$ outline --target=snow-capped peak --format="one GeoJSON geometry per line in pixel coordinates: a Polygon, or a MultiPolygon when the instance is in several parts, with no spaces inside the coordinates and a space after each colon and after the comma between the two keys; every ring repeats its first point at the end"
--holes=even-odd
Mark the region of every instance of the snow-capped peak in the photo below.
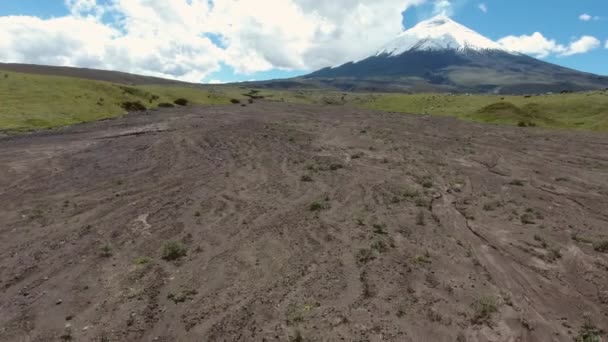
{"type": "Polygon", "coordinates": [[[428,20],[419,23],[411,29],[403,32],[395,39],[387,44],[375,54],[380,55],[387,54],[391,56],[396,56],[412,50],[456,50],[460,51],[473,50],[479,51],[486,50],[498,50],[510,52],[497,43],[466,27],[454,21],[445,15],[439,15],[428,20]]]}

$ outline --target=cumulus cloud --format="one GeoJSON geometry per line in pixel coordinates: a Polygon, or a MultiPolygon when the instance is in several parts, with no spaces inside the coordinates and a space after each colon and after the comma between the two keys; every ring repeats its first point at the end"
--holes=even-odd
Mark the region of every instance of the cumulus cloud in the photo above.
{"type": "Polygon", "coordinates": [[[584,36],[579,39],[573,42],[569,45],[567,49],[562,55],[567,56],[586,53],[599,47],[600,47],[601,43],[597,38],[590,36],[584,36]]]}
{"type": "Polygon", "coordinates": [[[482,3],[478,5],[478,7],[483,13],[487,13],[488,11],[487,5],[484,3],[482,3]]]}
{"type": "Polygon", "coordinates": [[[104,68],[197,82],[226,65],[244,74],[273,69],[315,69],[361,58],[373,51],[402,30],[402,12],[409,6],[422,3],[427,0],[346,0],[338,1],[298,0],[111,0],[99,3],[95,0],[64,0],[71,14],[65,17],[46,19],[24,16],[0,16],[0,62],[15,62],[104,68]]]}
{"type": "Polygon", "coordinates": [[[556,42],[556,40],[545,38],[540,32],[536,32],[531,35],[508,36],[501,39],[497,42],[507,49],[531,55],[538,58],[544,58],[550,55],[568,56],[585,53],[597,48],[601,45],[600,41],[596,38],[591,36],[583,36],[567,45],[563,45],[556,42]]]}

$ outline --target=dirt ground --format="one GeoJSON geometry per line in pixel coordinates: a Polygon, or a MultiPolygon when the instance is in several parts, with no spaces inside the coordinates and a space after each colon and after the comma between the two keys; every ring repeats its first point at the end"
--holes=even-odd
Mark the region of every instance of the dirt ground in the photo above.
{"type": "Polygon", "coordinates": [[[0,341],[525,341],[569,341],[586,336],[608,338],[608,255],[599,243],[608,240],[608,135],[474,124],[449,118],[382,113],[342,107],[258,103],[246,106],[193,107],[134,114],[119,119],[83,124],[55,131],[0,138],[0,341]],[[163,259],[163,250],[171,240],[178,243],[175,254],[163,259]],[[180,258],[179,246],[188,249],[180,258]]]}

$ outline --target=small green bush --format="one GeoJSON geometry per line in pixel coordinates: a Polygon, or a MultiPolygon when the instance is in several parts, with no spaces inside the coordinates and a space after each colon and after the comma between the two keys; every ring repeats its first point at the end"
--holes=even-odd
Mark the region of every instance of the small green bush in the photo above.
{"type": "Polygon", "coordinates": [[[189,102],[187,99],[181,98],[179,98],[174,101],[174,103],[177,105],[182,106],[186,106],[190,103],[189,102]]]}
{"type": "Polygon", "coordinates": [[[121,107],[125,110],[129,112],[144,111],[148,109],[139,101],[127,101],[122,103],[121,107]]]}
{"type": "Polygon", "coordinates": [[[594,250],[598,252],[604,253],[608,253],[608,240],[605,240],[594,244],[594,250]]]}
{"type": "Polygon", "coordinates": [[[162,250],[162,259],[169,261],[176,260],[187,255],[187,248],[183,243],[176,241],[168,241],[163,245],[162,250]]]}
{"type": "Polygon", "coordinates": [[[152,260],[152,258],[145,256],[140,256],[142,257],[138,257],[133,260],[134,264],[139,265],[144,265],[150,263],[152,260]]]}
{"type": "Polygon", "coordinates": [[[328,203],[314,202],[309,206],[309,210],[314,212],[324,210],[331,208],[330,207],[328,203]]]}
{"type": "Polygon", "coordinates": [[[472,319],[473,324],[485,324],[490,323],[493,314],[498,311],[498,307],[495,299],[490,297],[485,297],[476,301],[473,305],[473,309],[474,311],[472,319]]]}
{"type": "Polygon", "coordinates": [[[171,103],[160,103],[159,102],[158,107],[163,108],[171,108],[175,107],[175,105],[171,103]]]}
{"type": "Polygon", "coordinates": [[[112,250],[112,248],[110,244],[105,244],[101,247],[100,252],[101,250],[101,256],[107,258],[111,257],[113,255],[112,250]]]}

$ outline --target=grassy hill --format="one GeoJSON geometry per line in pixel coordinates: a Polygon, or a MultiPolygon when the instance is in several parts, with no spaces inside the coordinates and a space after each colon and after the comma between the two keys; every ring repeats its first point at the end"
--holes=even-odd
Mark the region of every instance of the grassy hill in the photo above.
{"type": "Polygon", "coordinates": [[[39,75],[9,72],[0,72],[0,129],[4,130],[19,131],[58,127],[83,122],[108,118],[124,114],[128,111],[122,106],[126,102],[138,102],[149,108],[154,108],[163,103],[172,103],[178,98],[185,98],[195,104],[220,104],[229,103],[229,99],[212,91],[201,88],[185,86],[158,85],[129,86],[121,84],[68,77],[39,75]]]}
{"type": "Polygon", "coordinates": [[[370,94],[353,99],[353,102],[363,107],[385,111],[453,116],[467,120],[489,123],[575,129],[602,131],[608,131],[608,92],[604,91],[593,92],[528,96],[463,95],[425,94],[404,95],[398,94],[370,94]]]}
{"type": "Polygon", "coordinates": [[[137,102],[149,109],[155,108],[164,103],[172,103],[179,98],[185,98],[192,104],[228,104],[236,100],[245,105],[251,100],[352,106],[391,112],[452,116],[471,121],[499,124],[602,131],[608,131],[608,91],[527,96],[424,94],[368,93],[353,93],[311,89],[288,90],[274,89],[255,89],[242,85],[222,85],[206,86],[165,84],[161,85],[131,85],[78,78],[9,72],[0,72],[0,131],[24,131],[51,128],[123,115],[127,113],[124,104],[128,102],[137,102]]]}

